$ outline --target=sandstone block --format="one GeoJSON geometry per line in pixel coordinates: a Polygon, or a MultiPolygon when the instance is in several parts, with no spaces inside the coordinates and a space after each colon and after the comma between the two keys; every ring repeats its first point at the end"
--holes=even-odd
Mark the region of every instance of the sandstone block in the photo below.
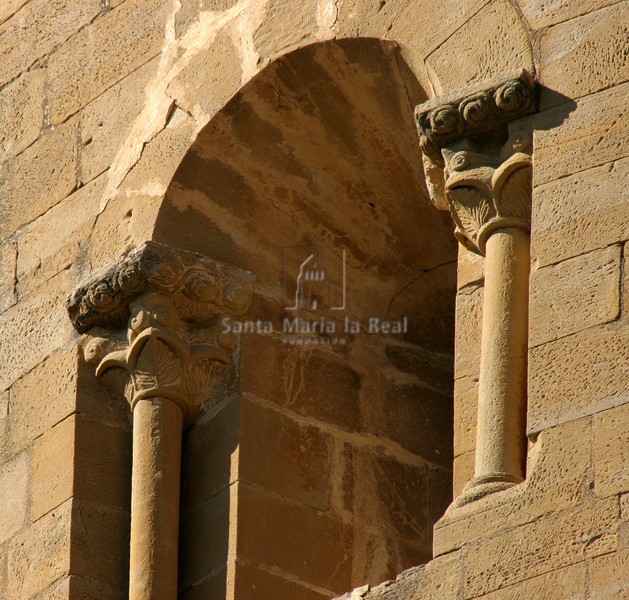
{"type": "Polygon", "coordinates": [[[277,407],[268,402],[263,405],[245,396],[241,406],[241,428],[239,448],[239,480],[252,485],[259,486],[277,495],[300,502],[312,508],[325,511],[330,507],[330,483],[331,475],[329,471],[333,442],[330,435],[315,427],[302,424],[291,418],[290,414],[278,412],[277,407]]]}
{"type": "Polygon", "coordinates": [[[177,98],[177,103],[195,117],[198,121],[202,122],[215,113],[232,97],[240,82],[242,74],[241,62],[242,60],[229,31],[221,31],[209,47],[198,52],[168,86],[167,93],[173,98],[177,98]]]}
{"type": "Polygon", "coordinates": [[[73,191],[76,185],[76,146],[77,126],[76,122],[71,121],[44,135],[15,159],[3,166],[0,172],[0,189],[5,192],[0,209],[0,236],[12,235],[17,228],[32,221],[43,214],[51,207],[73,191]]]}
{"type": "Polygon", "coordinates": [[[586,585],[586,571],[584,561],[576,564],[514,584],[482,596],[487,600],[520,600],[524,598],[534,598],[560,600],[581,600],[584,596],[584,592],[586,585]]]}
{"type": "Polygon", "coordinates": [[[259,566],[244,561],[237,564],[235,575],[235,597],[244,600],[256,600],[265,595],[272,595],[274,600],[293,600],[297,598],[301,600],[327,600],[329,596],[293,581],[288,580],[259,566]]]}
{"type": "Polygon", "coordinates": [[[459,245],[459,250],[457,274],[457,289],[462,290],[468,287],[482,286],[484,282],[484,277],[485,261],[483,257],[459,245]]]}
{"type": "MultiPolygon", "coordinates": [[[[491,536],[503,530],[523,525],[551,512],[573,508],[583,501],[593,482],[592,447],[592,426],[590,417],[545,430],[538,437],[529,452],[526,481],[505,492],[494,494],[465,507],[451,511],[436,524],[434,535],[434,551],[436,555],[447,553],[472,541],[491,536]]],[[[457,475],[461,470],[456,463],[464,458],[455,459],[455,495],[473,474],[473,453],[469,453],[472,464],[465,479],[457,475]]]]}
{"type": "Polygon", "coordinates": [[[534,348],[529,352],[529,389],[528,432],[533,434],[556,424],[568,421],[625,403],[629,398],[626,384],[629,361],[629,328],[621,322],[617,325],[595,327],[534,348]]]}
{"type": "Polygon", "coordinates": [[[595,418],[595,491],[598,497],[603,497],[629,491],[629,403],[597,414],[595,418]]]}
{"type": "Polygon", "coordinates": [[[318,29],[316,3],[307,2],[303,3],[296,3],[290,0],[277,0],[269,5],[261,24],[253,35],[253,42],[261,58],[268,60],[292,50],[306,45],[315,41],[318,29]]]}
{"type": "Polygon", "coordinates": [[[588,13],[592,13],[598,9],[611,4],[615,4],[617,0],[560,0],[550,3],[544,0],[517,0],[525,18],[533,29],[539,29],[567,21],[588,13]]]}
{"type": "Polygon", "coordinates": [[[532,55],[526,31],[523,26],[520,16],[508,2],[499,1],[489,3],[474,15],[440,45],[426,60],[428,66],[437,76],[440,88],[439,93],[454,90],[497,75],[516,71],[523,68],[533,72],[532,55]]]}
{"type": "Polygon", "coordinates": [[[625,83],[578,100],[575,107],[569,102],[537,114],[533,120],[535,131],[534,141],[535,147],[535,167],[533,171],[533,178],[535,186],[586,170],[627,156],[629,133],[624,125],[624,119],[627,113],[626,97],[629,90],[629,83],[625,83]]]}
{"type": "Polygon", "coordinates": [[[18,535],[13,538],[8,548],[8,596],[12,598],[30,598],[37,593],[44,590],[59,579],[69,573],[70,565],[71,533],[70,533],[72,501],[70,500],[48,513],[18,535]]]}
{"type": "Polygon", "coordinates": [[[475,451],[472,450],[456,456],[453,463],[453,497],[456,498],[460,495],[465,485],[474,477],[475,461],[475,451]]]}
{"type": "Polygon", "coordinates": [[[584,329],[615,320],[619,316],[620,306],[619,290],[621,255],[620,245],[607,248],[570,259],[557,264],[532,271],[530,282],[530,318],[529,343],[531,347],[575,333],[584,329]]]}
{"type": "Polygon", "coordinates": [[[293,576],[295,580],[339,594],[351,588],[352,531],[349,526],[326,514],[293,502],[284,501],[258,491],[244,484],[238,484],[238,535],[237,544],[239,555],[254,564],[262,564],[277,568],[293,576]],[[304,546],[304,540],[309,540],[308,546],[304,546]],[[271,545],[266,542],[270,539],[274,540],[271,545]]]}
{"type": "Polygon", "coordinates": [[[597,557],[590,561],[588,566],[589,572],[588,600],[609,600],[623,598],[629,595],[629,580],[626,575],[629,571],[629,550],[620,550],[618,552],[597,557]]]}
{"type": "Polygon", "coordinates": [[[235,543],[230,536],[230,518],[239,530],[249,527],[249,519],[255,521],[258,517],[253,514],[248,516],[246,520],[240,517],[236,520],[238,505],[237,483],[218,493],[206,502],[188,509],[184,496],[180,524],[180,553],[188,559],[180,563],[179,587],[184,590],[193,586],[199,586],[194,592],[190,592],[190,598],[199,597],[199,590],[220,588],[225,586],[224,579],[210,582],[207,586],[199,585],[211,575],[223,571],[228,559],[228,548],[235,543]]]}
{"type": "Polygon", "coordinates": [[[169,3],[158,0],[127,0],[81,31],[70,40],[58,48],[50,57],[48,78],[50,107],[50,119],[53,124],[62,122],[110,87],[159,54],[163,45],[166,20],[171,7],[169,3]]]}
{"type": "Polygon", "coordinates": [[[278,339],[265,335],[244,336],[242,342],[240,371],[242,378],[242,389],[291,410],[300,416],[309,417],[354,432],[363,430],[360,402],[361,377],[339,357],[317,349],[304,351],[292,346],[284,344],[278,339]],[[271,378],[268,373],[273,373],[276,364],[283,364],[283,369],[271,378]]]}
{"type": "Polygon", "coordinates": [[[456,300],[455,356],[455,379],[468,376],[477,376],[480,368],[480,350],[483,302],[483,288],[475,288],[458,294],[456,300]]]}
{"type": "Polygon", "coordinates": [[[16,280],[17,245],[14,239],[10,239],[0,245],[0,313],[16,303],[17,297],[15,288],[16,280]]]}
{"type": "MultiPolygon", "coordinates": [[[[179,592],[179,598],[182,600],[205,600],[209,598],[225,598],[229,592],[227,590],[227,574],[226,569],[221,569],[213,572],[211,575],[204,578],[197,583],[186,588],[179,592]]],[[[230,580],[230,589],[233,589],[233,584],[230,580]]]]}
{"type": "Polygon", "coordinates": [[[33,600],[69,600],[73,598],[79,598],[82,600],[126,600],[128,593],[116,590],[107,586],[101,582],[91,581],[85,578],[71,575],[54,584],[33,600]]]}
{"type": "Polygon", "coordinates": [[[18,238],[18,255],[17,268],[18,292],[20,296],[29,294],[61,271],[85,260],[86,250],[84,246],[89,239],[99,210],[99,205],[106,183],[106,177],[101,177],[82,188],[53,207],[43,215],[25,227],[18,238]],[[51,235],[51,232],[64,231],[64,236],[51,235]]]}
{"type": "Polygon", "coordinates": [[[0,501],[2,508],[0,512],[0,543],[3,543],[15,535],[27,522],[29,498],[30,458],[27,453],[22,453],[11,460],[0,465],[0,501]]]}
{"type": "Polygon", "coordinates": [[[32,490],[31,518],[34,522],[52,509],[58,506],[70,498],[73,492],[75,447],[75,418],[71,416],[62,421],[35,440],[33,447],[32,464],[32,490]]]}
{"type": "Polygon", "coordinates": [[[0,162],[21,152],[36,140],[43,125],[44,111],[44,93],[45,69],[35,69],[26,73],[10,84],[0,93],[0,162]]]}
{"type": "Polygon", "coordinates": [[[8,417],[9,395],[9,391],[6,391],[0,395],[0,458],[5,455],[8,438],[8,417]]]}
{"type": "MultiPolygon", "coordinates": [[[[33,0],[26,5],[9,20],[0,27],[0,79],[0,86],[14,78],[29,67],[39,58],[50,52],[54,47],[63,42],[96,17],[102,9],[101,3],[97,0],[82,1],[78,0],[67,1],[63,0],[33,0]]],[[[3,11],[7,10],[3,5],[3,11]]]]}
{"type": "Polygon", "coordinates": [[[146,101],[145,88],[157,71],[158,59],[153,59],[104,92],[87,105],[81,115],[81,145],[80,149],[81,159],[81,168],[80,179],[82,183],[90,181],[105,171],[110,166],[146,101]]]}
{"type": "Polygon", "coordinates": [[[381,417],[374,415],[368,420],[367,431],[375,435],[386,437],[417,456],[435,464],[450,467],[452,456],[452,398],[433,391],[422,384],[387,378],[385,382],[384,398],[381,417]]]}
{"type": "Polygon", "coordinates": [[[128,590],[130,517],[127,511],[81,500],[73,500],[72,511],[72,534],[70,565],[70,573],[99,583],[116,590],[128,590]]]}
{"type": "Polygon", "coordinates": [[[28,0],[6,0],[0,8],[0,24],[7,20],[19,10],[28,0]]]}
{"type": "Polygon", "coordinates": [[[54,354],[13,385],[10,392],[11,415],[10,420],[10,448],[14,451],[21,449],[75,411],[76,399],[76,349],[65,352],[59,352],[54,354]]]}
{"type": "Polygon", "coordinates": [[[533,230],[531,242],[532,261],[539,267],[558,262],[627,239],[629,235],[629,201],[625,192],[625,183],[629,174],[629,158],[606,165],[592,168],[571,176],[536,187],[533,194],[533,230]]]}
{"type": "Polygon", "coordinates": [[[540,83],[570,98],[581,97],[626,81],[629,68],[629,58],[626,51],[626,42],[629,32],[627,25],[629,21],[629,5],[621,3],[596,11],[589,7],[589,14],[557,25],[548,29],[542,37],[541,48],[540,83]]]}
{"type": "Polygon", "coordinates": [[[463,377],[455,381],[454,396],[454,456],[458,456],[466,452],[475,451],[476,441],[477,406],[478,398],[478,377],[463,377]]]}
{"type": "Polygon", "coordinates": [[[624,246],[623,260],[622,289],[623,290],[622,305],[623,318],[626,319],[629,312],[629,241],[624,246]]]}
{"type": "Polygon", "coordinates": [[[580,562],[591,541],[615,523],[618,517],[617,503],[612,498],[550,515],[545,518],[502,533],[467,546],[464,591],[464,598],[472,598],[509,585],[580,562]]]}

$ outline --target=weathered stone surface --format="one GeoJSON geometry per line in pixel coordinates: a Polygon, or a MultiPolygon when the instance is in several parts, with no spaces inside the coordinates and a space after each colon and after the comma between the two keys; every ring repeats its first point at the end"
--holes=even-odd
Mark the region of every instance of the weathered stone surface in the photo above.
{"type": "Polygon", "coordinates": [[[428,461],[449,467],[452,456],[452,397],[437,393],[422,384],[386,378],[385,382],[384,399],[381,419],[374,415],[369,420],[367,427],[368,432],[385,437],[397,443],[414,454],[428,461]]]}
{"type": "Polygon", "coordinates": [[[67,600],[75,597],[84,600],[126,600],[128,593],[116,590],[103,583],[72,575],[61,580],[55,583],[49,588],[31,600],[67,600]]]}
{"type": "Polygon", "coordinates": [[[10,425],[10,447],[14,452],[22,448],[74,412],[76,401],[76,366],[77,360],[76,349],[65,352],[57,352],[14,384],[10,392],[10,402],[12,409],[10,425]]]}
{"type": "Polygon", "coordinates": [[[475,451],[471,450],[455,456],[453,463],[453,497],[456,498],[460,495],[465,485],[474,477],[475,459],[475,451]]]}
{"type": "Polygon", "coordinates": [[[554,265],[531,271],[530,319],[529,342],[532,347],[575,333],[593,326],[610,322],[618,318],[620,310],[619,283],[620,279],[621,247],[618,245],[579,256],[554,265]]]}
{"type": "Polygon", "coordinates": [[[239,480],[265,489],[279,495],[302,503],[315,509],[325,511],[330,507],[330,479],[329,466],[331,462],[332,440],[330,435],[315,427],[303,424],[291,418],[289,413],[280,413],[274,405],[269,403],[261,404],[246,396],[244,396],[241,407],[241,430],[239,448],[239,480]]]}
{"type": "Polygon", "coordinates": [[[484,272],[485,262],[484,257],[467,249],[463,246],[459,244],[459,251],[457,273],[457,288],[459,291],[465,288],[480,285],[482,286],[484,281],[484,272]]]}
{"type": "Polygon", "coordinates": [[[12,598],[28,598],[45,589],[60,578],[69,573],[70,565],[70,534],[72,501],[68,499],[66,503],[51,511],[32,525],[13,538],[8,548],[8,596],[12,598]]]}
{"type": "Polygon", "coordinates": [[[237,565],[235,575],[235,597],[244,600],[255,600],[272,591],[273,600],[293,600],[297,598],[301,600],[329,600],[329,595],[311,589],[294,581],[287,580],[279,574],[275,574],[261,566],[255,565],[244,561],[237,565]]]}
{"type": "Polygon", "coordinates": [[[9,392],[8,390],[1,394],[0,395],[0,457],[4,457],[8,439],[8,418],[9,396],[9,392]]]}
{"type": "Polygon", "coordinates": [[[241,57],[229,31],[220,32],[212,45],[195,55],[189,63],[173,80],[168,87],[167,92],[171,97],[176,98],[179,105],[200,121],[212,115],[228,101],[233,94],[233,90],[237,89],[241,78],[241,57]]]}
{"type": "MultiPolygon", "coordinates": [[[[593,485],[592,444],[592,426],[590,417],[544,430],[529,451],[527,480],[523,483],[499,494],[493,494],[466,507],[451,511],[436,525],[434,536],[434,553],[440,555],[452,551],[471,541],[482,539],[498,532],[535,520],[546,513],[576,507],[582,502],[593,485]]],[[[469,454],[473,464],[473,452],[469,454]]],[[[455,478],[457,469],[455,458],[455,478]]]]}
{"type": "Polygon", "coordinates": [[[483,304],[483,287],[467,290],[458,294],[456,300],[455,360],[455,379],[468,376],[477,376],[480,369],[480,346],[483,304]]]}
{"type": "Polygon", "coordinates": [[[360,405],[360,377],[352,368],[322,350],[314,349],[303,350],[283,343],[274,337],[265,335],[243,336],[241,358],[242,389],[289,409],[299,415],[312,418],[351,431],[361,431],[363,427],[360,405]],[[268,377],[275,364],[283,364],[282,372],[276,377],[268,377]]]}
{"type": "Polygon", "coordinates": [[[595,420],[595,491],[598,497],[603,497],[629,491],[629,403],[597,414],[595,420]]]}
{"type": "Polygon", "coordinates": [[[72,503],[72,532],[70,566],[70,573],[105,585],[118,590],[128,590],[129,556],[129,512],[95,503],[74,499],[72,503]]]}
{"type": "Polygon", "coordinates": [[[103,8],[98,0],[83,1],[79,0],[68,1],[62,0],[33,0],[0,27],[0,85],[14,78],[29,67],[39,58],[50,52],[54,48],[96,17],[103,8]]]}
{"type": "Polygon", "coordinates": [[[17,245],[14,239],[9,239],[0,245],[0,312],[2,312],[17,302],[17,296],[15,288],[16,280],[17,245]]]}
{"type": "Polygon", "coordinates": [[[67,500],[72,496],[74,479],[75,419],[71,416],[62,421],[34,441],[32,459],[32,481],[31,518],[33,522],[41,517],[67,500]]]}
{"type": "Polygon", "coordinates": [[[254,33],[253,42],[261,58],[268,60],[314,41],[317,31],[317,6],[315,2],[301,2],[297,3],[291,0],[276,0],[269,5],[263,21],[254,33]]]}
{"type": "Polygon", "coordinates": [[[98,214],[101,197],[107,182],[105,175],[77,191],[54,206],[40,217],[25,227],[18,237],[18,259],[17,263],[18,295],[24,296],[32,292],[61,271],[75,265],[87,263],[85,246],[90,237],[98,214]],[[64,231],[64,236],[50,235],[58,231],[64,231]],[[72,218],[68,219],[70,213],[72,218]]]}
{"type": "Polygon", "coordinates": [[[454,457],[464,453],[475,449],[476,445],[476,432],[477,412],[478,390],[478,378],[468,376],[456,380],[454,391],[454,457]]]}
{"type": "Polygon", "coordinates": [[[532,55],[527,34],[519,16],[510,3],[503,1],[494,1],[489,3],[465,23],[427,58],[428,67],[437,75],[440,88],[439,93],[449,91],[502,74],[518,71],[523,68],[533,73],[532,55]]]}
{"type": "Polygon", "coordinates": [[[539,267],[558,262],[629,238],[629,200],[625,192],[627,179],[629,175],[629,159],[623,159],[606,165],[592,168],[571,176],[536,187],[533,194],[533,220],[534,226],[531,243],[532,260],[539,267]]]}
{"type": "Polygon", "coordinates": [[[622,287],[623,295],[621,300],[622,306],[623,318],[627,320],[629,313],[629,241],[624,246],[623,258],[622,269],[623,267],[622,280],[622,287]]]}
{"type": "Polygon", "coordinates": [[[586,570],[584,561],[523,581],[482,596],[485,600],[520,600],[526,598],[551,598],[555,600],[580,600],[583,596],[586,584],[586,570]]]}
{"type": "Polygon", "coordinates": [[[472,598],[535,576],[559,569],[583,560],[583,555],[593,539],[599,536],[615,522],[618,517],[617,503],[612,499],[602,501],[547,516],[542,520],[533,522],[467,546],[464,586],[464,598],[472,598]]]}
{"type": "Polygon", "coordinates": [[[80,154],[80,183],[87,183],[105,171],[111,164],[130,129],[143,107],[146,100],[145,88],[157,71],[158,58],[150,61],[107,90],[87,105],[81,115],[80,128],[81,141],[80,154]]]}
{"type": "Polygon", "coordinates": [[[627,74],[629,70],[629,55],[626,42],[629,35],[629,6],[622,2],[594,12],[591,8],[589,14],[549,28],[542,37],[541,48],[540,83],[547,87],[573,99],[607,88],[627,80],[627,74]]]}
{"type": "Polygon", "coordinates": [[[629,82],[588,96],[577,101],[576,108],[569,102],[537,114],[533,120],[535,131],[534,141],[535,151],[535,165],[533,171],[533,181],[535,186],[586,170],[627,156],[629,133],[624,125],[627,112],[626,96],[629,91],[629,82]]]}
{"type": "Polygon", "coordinates": [[[238,484],[238,513],[241,524],[237,533],[237,544],[240,556],[255,564],[263,564],[290,573],[299,581],[338,593],[352,588],[350,563],[352,559],[352,545],[353,535],[350,527],[335,518],[297,503],[285,501],[260,492],[244,484],[238,484]],[[242,526],[243,515],[249,515],[246,528],[242,526]],[[304,539],[309,541],[307,554],[303,552],[304,539]],[[268,539],[273,539],[273,544],[264,543],[268,539]]]}
{"type": "Polygon", "coordinates": [[[21,152],[37,139],[42,128],[44,115],[44,97],[45,69],[35,69],[24,74],[0,92],[0,162],[21,152]]]}
{"type": "Polygon", "coordinates": [[[77,131],[75,122],[69,122],[46,134],[11,162],[0,168],[0,188],[3,192],[2,204],[0,204],[0,237],[14,233],[17,228],[37,218],[72,191],[76,185],[76,139],[77,131]]]}
{"type": "Polygon", "coordinates": [[[528,430],[530,434],[538,432],[547,427],[628,402],[629,398],[626,384],[629,361],[629,326],[621,324],[596,327],[532,349],[529,356],[529,371],[532,375],[529,382],[528,430]]]}
{"type": "Polygon", "coordinates": [[[20,10],[24,4],[30,0],[5,0],[0,8],[0,24],[7,20],[13,15],[20,10]]]}
{"type": "Polygon", "coordinates": [[[0,466],[0,503],[3,508],[0,512],[0,543],[3,543],[12,537],[27,523],[29,498],[30,459],[28,454],[24,452],[0,466]]]}
{"type": "Polygon", "coordinates": [[[608,600],[624,598],[629,594],[629,581],[627,577],[629,570],[629,550],[625,549],[612,554],[597,557],[591,560],[588,565],[589,579],[587,594],[588,600],[608,600]]]}
{"type": "Polygon", "coordinates": [[[526,20],[533,29],[538,29],[551,26],[597,10],[598,9],[611,4],[615,4],[618,0],[555,0],[549,3],[547,0],[517,0],[520,7],[526,20]]]}
{"type": "Polygon", "coordinates": [[[60,123],[107,89],[159,54],[164,42],[164,32],[167,16],[171,9],[170,3],[159,0],[127,0],[80,32],[50,56],[48,77],[51,124],[60,123]],[[112,44],[112,39],[116,39],[118,43],[112,44]]]}

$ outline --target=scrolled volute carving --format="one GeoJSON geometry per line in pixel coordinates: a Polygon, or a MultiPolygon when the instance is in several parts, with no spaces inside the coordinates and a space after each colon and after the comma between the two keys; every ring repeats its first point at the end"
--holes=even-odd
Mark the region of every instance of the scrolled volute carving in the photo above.
{"type": "Polygon", "coordinates": [[[149,292],[172,295],[174,303],[182,319],[192,321],[206,319],[216,314],[235,315],[241,314],[247,309],[251,299],[252,275],[243,270],[211,259],[203,255],[174,248],[155,242],[148,241],[119,259],[115,265],[97,274],[88,282],[80,286],[68,300],[68,313],[76,329],[82,333],[95,326],[118,328],[124,326],[130,315],[130,304],[136,297],[149,292]]]}
{"type": "Polygon", "coordinates": [[[96,373],[110,388],[126,397],[132,408],[142,399],[167,398],[180,406],[188,424],[196,419],[203,404],[211,400],[218,376],[229,360],[234,341],[219,334],[218,315],[239,315],[248,309],[252,293],[252,275],[246,271],[214,261],[204,256],[149,242],[120,259],[115,265],[80,287],[68,301],[68,310],[77,330],[84,331],[87,327],[96,326],[82,342],[85,360],[96,366],[96,373]]]}

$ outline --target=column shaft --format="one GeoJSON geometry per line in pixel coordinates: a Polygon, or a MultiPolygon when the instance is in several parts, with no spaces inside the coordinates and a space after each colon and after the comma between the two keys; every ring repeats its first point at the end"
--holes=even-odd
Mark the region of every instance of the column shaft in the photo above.
{"type": "Polygon", "coordinates": [[[526,450],[525,425],[527,389],[528,299],[530,260],[530,237],[528,232],[514,228],[496,230],[487,241],[486,252],[485,280],[477,428],[477,439],[474,484],[489,483],[493,481],[518,482],[523,480],[526,450]]]}
{"type": "Polygon", "coordinates": [[[178,533],[179,519],[181,447],[183,420],[182,408],[170,400],[162,398],[149,398],[138,401],[133,412],[133,454],[130,561],[130,600],[177,600],[178,533]]]}

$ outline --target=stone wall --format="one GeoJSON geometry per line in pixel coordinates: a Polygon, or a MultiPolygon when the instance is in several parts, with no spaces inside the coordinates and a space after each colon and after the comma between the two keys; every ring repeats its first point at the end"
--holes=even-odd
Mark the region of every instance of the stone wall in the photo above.
{"type": "MultiPolygon", "coordinates": [[[[65,299],[83,278],[147,239],[163,241],[251,268],[250,256],[265,252],[257,215],[223,209],[219,192],[197,212],[217,224],[212,239],[190,234],[196,213],[180,219],[186,188],[199,183],[185,169],[201,146],[246,165],[236,145],[268,133],[257,128],[225,135],[226,127],[239,127],[231,100],[257,94],[270,113],[295,115],[277,100],[277,80],[268,74],[293,71],[312,54],[290,54],[310,44],[357,37],[387,41],[362,45],[346,62],[360,74],[371,68],[373,81],[357,85],[351,110],[392,118],[383,89],[400,104],[390,146],[375,122],[348,127],[348,114],[318,113],[319,120],[372,144],[371,154],[336,144],[355,161],[342,166],[357,181],[362,158],[396,191],[391,201],[376,175],[346,195],[364,201],[354,223],[349,208],[325,215],[327,229],[336,224],[339,236],[364,235],[354,253],[356,273],[369,276],[374,296],[361,309],[381,308],[397,298],[397,315],[410,310],[420,325],[409,339],[386,339],[377,347],[367,344],[349,357],[322,349],[294,360],[274,338],[244,341],[241,351],[242,386],[232,401],[185,434],[181,588],[185,599],[210,598],[217,588],[229,598],[324,598],[367,583],[353,598],[415,598],[622,598],[629,595],[626,577],[629,562],[628,393],[629,205],[624,184],[627,172],[627,4],[613,0],[445,0],[437,3],[426,0],[7,0],[0,7],[0,513],[0,598],[31,600],[62,598],[125,598],[127,592],[131,425],[128,407],[99,385],[77,349],[78,338],[65,311],[65,299]],[[433,461],[402,414],[419,410],[411,398],[434,386],[444,399],[429,422],[448,419],[451,338],[446,321],[453,277],[452,252],[448,222],[430,209],[422,181],[413,128],[404,133],[404,115],[416,101],[524,67],[544,86],[535,118],[528,429],[530,443],[525,484],[450,512],[435,525],[433,560],[382,586],[377,582],[427,558],[432,535],[415,536],[412,521],[421,513],[426,528],[442,516],[449,484],[440,482],[450,465],[433,461]],[[304,376],[317,368],[324,378],[308,380],[296,406],[281,406],[291,373],[282,366],[292,360],[304,376]],[[439,491],[434,512],[416,504],[418,474],[432,468],[439,491]],[[341,469],[362,465],[351,510],[345,513],[341,469]],[[365,230],[381,231],[385,252],[371,265],[367,259],[374,249],[365,230]],[[276,527],[293,523],[301,544],[283,547],[276,527]],[[391,476],[394,498],[381,489],[364,507],[355,501],[391,476]],[[329,392],[334,411],[322,415],[313,399],[329,392]],[[391,398],[401,403],[391,426],[384,422],[391,398]],[[217,451],[219,464],[206,460],[218,436],[228,432],[217,451]],[[266,359],[279,393],[258,373],[266,359]],[[262,506],[273,531],[255,528],[262,506]],[[324,449],[321,453],[303,452],[294,438],[324,449]],[[339,527],[352,531],[338,556],[339,527]],[[429,225],[419,226],[412,194],[429,225]],[[280,435],[258,436],[260,424],[280,435]],[[393,179],[405,161],[405,178],[393,179]],[[348,398],[361,406],[354,416],[348,398]],[[306,472],[308,485],[294,485],[306,472]]],[[[454,496],[473,473],[480,323],[483,291],[483,259],[459,248],[454,359],[454,496]]],[[[254,307],[271,311],[273,275],[261,269],[254,307]]],[[[287,98],[328,93],[282,77],[287,98]]],[[[293,141],[291,147],[305,164],[320,156],[293,141]]],[[[264,147],[247,167],[252,187],[264,147]]],[[[301,236],[315,236],[318,221],[310,215],[312,229],[299,229],[301,236]]],[[[280,179],[294,166],[287,161],[277,172],[280,179]]],[[[333,177],[325,191],[340,194],[333,177]]],[[[318,154],[330,153],[329,138],[318,154]]]]}

